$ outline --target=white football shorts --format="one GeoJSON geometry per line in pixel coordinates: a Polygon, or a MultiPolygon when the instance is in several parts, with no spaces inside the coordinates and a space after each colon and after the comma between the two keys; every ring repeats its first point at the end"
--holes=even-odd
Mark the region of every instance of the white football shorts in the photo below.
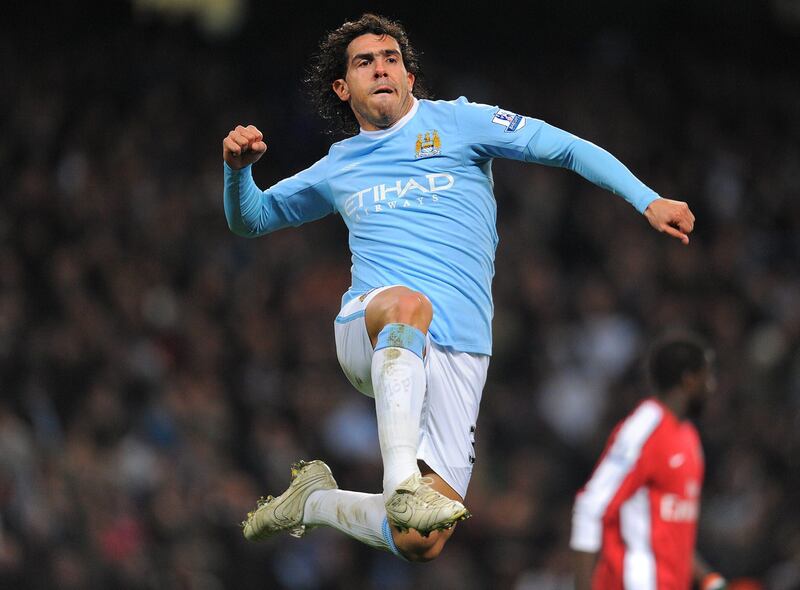
{"type": "MultiPolygon", "coordinates": [[[[427,390],[422,412],[420,435],[417,457],[429,466],[463,497],[465,497],[475,459],[475,431],[482,392],[486,379],[490,357],[485,355],[454,351],[438,345],[426,337],[424,366],[426,372],[427,390]]],[[[374,397],[371,378],[371,366],[373,350],[364,319],[366,307],[373,297],[390,286],[372,290],[344,305],[334,323],[337,356],[344,373],[357,390],[370,397],[374,397]]]]}

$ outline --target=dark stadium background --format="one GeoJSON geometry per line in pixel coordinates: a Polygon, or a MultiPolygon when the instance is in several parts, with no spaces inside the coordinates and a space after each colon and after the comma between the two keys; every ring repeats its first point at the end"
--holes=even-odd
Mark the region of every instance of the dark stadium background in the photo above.
{"type": "Polygon", "coordinates": [[[729,577],[758,579],[768,590],[800,589],[800,197],[800,6],[793,0],[543,2],[452,6],[414,1],[382,11],[405,22],[436,96],[486,102],[544,119],[608,148],[660,193],[689,201],[699,220],[688,249],[657,235],[625,203],[562,171],[503,162],[494,165],[501,241],[497,257],[495,351],[477,433],[478,462],[467,502],[475,514],[433,564],[413,567],[325,530],[249,546],[236,527],[257,496],[284,489],[290,462],[303,456],[327,459],[342,487],[377,492],[382,481],[370,400],[350,390],[335,361],[331,324],[350,271],[343,223],[334,218],[251,242],[229,233],[222,214],[220,140],[235,123],[255,123],[271,145],[255,172],[263,187],[322,157],[330,141],[301,91],[303,69],[320,36],[366,7],[349,1],[323,7],[302,3],[144,0],[132,2],[3,3],[0,19],[0,587],[20,589],[406,589],[570,589],[568,539],[571,500],[590,470],[612,425],[646,392],[639,366],[647,342],[664,327],[690,326],[705,334],[718,350],[719,391],[701,424],[708,463],[698,548],[729,577]]]}

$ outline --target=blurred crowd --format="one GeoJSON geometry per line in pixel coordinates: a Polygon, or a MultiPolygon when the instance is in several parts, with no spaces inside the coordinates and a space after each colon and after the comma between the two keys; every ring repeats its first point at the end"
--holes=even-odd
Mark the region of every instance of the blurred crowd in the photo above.
{"type": "MultiPolygon", "coordinates": [[[[800,91],[796,73],[766,53],[747,58],[687,43],[660,47],[602,28],[570,53],[539,47],[531,63],[479,53],[467,60],[438,53],[420,36],[429,81],[440,98],[466,96],[544,119],[609,149],[658,193],[689,201],[699,220],[689,248],[655,233],[629,205],[567,172],[503,161],[494,164],[500,240],[495,283],[495,348],[477,430],[477,463],[466,503],[474,513],[432,565],[412,566],[328,530],[313,530],[301,542],[284,536],[256,546],[243,541],[238,525],[258,496],[283,491],[296,458],[324,458],[343,488],[379,492],[381,469],[372,401],[351,389],[336,362],[332,322],[350,278],[345,226],[335,217],[250,242],[228,232],[222,209],[221,139],[235,123],[254,123],[264,131],[271,149],[254,170],[262,188],[324,156],[329,143],[297,84],[303,73],[276,48],[244,60],[241,43],[202,39],[188,26],[121,19],[120,23],[22,42],[12,31],[0,37],[0,384],[0,587],[26,589],[401,589],[405,588],[555,590],[571,589],[568,542],[572,497],[588,475],[612,426],[647,392],[640,365],[648,342],[665,327],[686,326],[702,332],[717,350],[719,389],[700,425],[708,461],[698,549],[726,576],[756,578],[769,590],[800,589],[800,135],[800,91]]],[[[289,46],[305,58],[314,45],[289,46]]]]}

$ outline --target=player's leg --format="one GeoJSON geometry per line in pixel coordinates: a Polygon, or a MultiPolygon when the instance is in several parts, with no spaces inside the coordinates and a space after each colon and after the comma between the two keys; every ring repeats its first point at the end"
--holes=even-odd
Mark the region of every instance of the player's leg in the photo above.
{"type": "MultiPolygon", "coordinates": [[[[413,468],[417,480],[424,474],[433,477],[430,486],[424,481],[413,481],[401,495],[407,509],[403,514],[412,516],[411,523],[424,530],[435,530],[425,537],[414,530],[403,531],[389,524],[383,496],[338,490],[330,472],[321,461],[312,461],[294,474],[295,478],[287,491],[277,498],[259,504],[259,508],[248,516],[244,529],[247,539],[258,540],[286,530],[300,537],[307,526],[331,526],[368,545],[389,551],[415,561],[426,561],[438,556],[451,531],[435,531],[437,527],[450,526],[467,512],[461,503],[448,500],[461,498],[457,492],[426,467],[420,473],[415,456],[413,468]],[[396,540],[403,546],[399,550],[396,540]]],[[[408,319],[419,326],[414,303],[404,299],[419,299],[418,295],[406,297],[412,291],[402,288],[390,287],[376,290],[350,302],[342,309],[335,322],[337,356],[347,377],[358,390],[366,395],[373,396],[372,370],[373,348],[365,320],[366,307],[384,291],[394,290],[393,297],[380,302],[385,319],[408,319]],[[407,309],[395,314],[393,301],[399,301],[399,306],[407,309]]],[[[386,348],[401,348],[405,341],[397,333],[388,337],[395,346],[386,348]]],[[[415,450],[420,434],[421,400],[416,419],[415,450]]],[[[419,397],[424,400],[425,392],[423,387],[419,397]]]]}
{"type": "MultiPolygon", "coordinates": [[[[336,529],[369,546],[390,552],[409,561],[430,561],[439,555],[454,529],[435,531],[425,536],[412,529],[403,532],[389,524],[382,494],[369,494],[338,489],[327,465],[317,460],[308,462],[299,462],[292,466],[292,481],[288,489],[277,498],[269,497],[259,501],[257,509],[248,514],[243,524],[244,536],[251,541],[261,541],[283,532],[299,538],[303,536],[307,529],[319,526],[326,526],[336,529]]],[[[460,496],[443,480],[425,465],[421,464],[422,473],[433,480],[430,486],[448,497],[459,500],[460,496]]]]}
{"type": "MultiPolygon", "coordinates": [[[[244,524],[244,537],[255,541],[264,539],[285,531],[301,537],[307,527],[330,526],[370,546],[389,551],[403,557],[395,545],[387,518],[383,494],[369,494],[339,490],[328,467],[319,460],[292,466],[292,483],[281,496],[260,501],[257,509],[249,514],[244,524]]],[[[341,310],[334,323],[337,356],[347,378],[363,394],[373,397],[371,370],[373,347],[367,332],[364,318],[366,305],[385,288],[374,290],[347,303],[341,310]]]]}
{"type": "MultiPolygon", "coordinates": [[[[420,428],[421,436],[418,452],[419,464],[423,475],[432,479],[431,487],[451,499],[463,502],[468,486],[476,456],[474,445],[476,426],[482,393],[488,370],[489,356],[452,351],[431,343],[426,357],[427,395],[420,428]]],[[[413,531],[403,533],[395,528],[393,532],[395,543],[404,556],[413,561],[426,561],[437,557],[452,533],[453,529],[432,533],[426,538],[413,531]]]]}
{"type": "Polygon", "coordinates": [[[292,480],[287,490],[276,498],[270,496],[259,501],[256,509],[248,514],[246,520],[242,523],[244,536],[250,541],[260,541],[284,532],[301,538],[309,527],[326,526],[334,528],[367,545],[401,555],[394,543],[386,516],[382,494],[369,494],[338,489],[337,485],[327,465],[320,460],[308,461],[300,461],[292,466],[292,480]]]}
{"type": "Polygon", "coordinates": [[[468,516],[468,512],[461,502],[449,498],[430,486],[422,476],[417,465],[417,450],[420,439],[422,413],[427,389],[427,376],[423,360],[428,328],[433,316],[432,305],[423,294],[401,286],[386,289],[375,295],[366,307],[365,323],[369,337],[374,349],[371,366],[371,376],[375,401],[380,445],[384,468],[384,483],[383,490],[389,522],[399,530],[415,529],[424,535],[451,527],[456,522],[468,516]]]}
{"type": "Polygon", "coordinates": [[[420,419],[426,391],[426,380],[423,358],[426,336],[433,314],[431,303],[424,295],[402,286],[396,286],[384,290],[373,297],[366,308],[365,323],[374,351],[371,364],[372,385],[375,398],[379,437],[384,469],[383,478],[383,493],[387,502],[397,486],[413,474],[419,474],[416,455],[420,431],[420,419]]]}

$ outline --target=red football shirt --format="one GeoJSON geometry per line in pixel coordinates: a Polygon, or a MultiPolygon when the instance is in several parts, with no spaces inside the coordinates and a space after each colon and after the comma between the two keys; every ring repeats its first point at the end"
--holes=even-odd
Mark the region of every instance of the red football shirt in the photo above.
{"type": "Polygon", "coordinates": [[[576,550],[600,554],[593,576],[593,589],[598,590],[689,590],[692,582],[692,567],[704,463],[699,435],[691,422],[680,420],[665,406],[654,398],[648,398],[616,426],[590,479],[577,495],[573,515],[571,547],[576,550]]]}

